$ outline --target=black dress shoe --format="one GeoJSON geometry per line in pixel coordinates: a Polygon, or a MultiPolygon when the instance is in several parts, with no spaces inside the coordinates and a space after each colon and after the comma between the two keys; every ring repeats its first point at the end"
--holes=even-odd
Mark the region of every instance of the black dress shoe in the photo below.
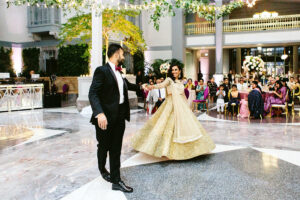
{"type": "Polygon", "coordinates": [[[124,182],[120,180],[118,183],[113,183],[112,186],[112,190],[119,190],[123,192],[130,193],[134,192],[133,191],[133,188],[132,188],[128,186],[126,186],[124,182]]]}
{"type": "Polygon", "coordinates": [[[104,169],[101,173],[101,175],[103,178],[104,179],[108,182],[111,182],[111,177],[109,172],[105,169],[105,171],[104,169]]]}

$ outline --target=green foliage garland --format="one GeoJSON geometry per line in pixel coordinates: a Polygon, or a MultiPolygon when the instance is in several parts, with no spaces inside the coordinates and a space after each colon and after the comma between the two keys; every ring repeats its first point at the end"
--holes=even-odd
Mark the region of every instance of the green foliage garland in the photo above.
{"type": "Polygon", "coordinates": [[[139,5],[134,5],[135,0],[129,0],[130,4],[117,4],[113,5],[107,4],[100,4],[96,1],[90,0],[8,0],[7,3],[8,7],[11,4],[18,5],[22,5],[26,4],[31,5],[43,5],[47,7],[54,6],[62,7],[66,11],[75,10],[83,13],[83,11],[89,9],[94,8],[101,12],[106,9],[113,10],[135,10],[133,11],[149,10],[153,13],[151,16],[151,20],[158,31],[159,27],[159,23],[161,18],[165,16],[175,16],[175,9],[183,9],[187,13],[197,13],[199,16],[211,21],[215,20],[215,15],[218,18],[225,16],[231,13],[234,9],[242,7],[245,3],[244,0],[232,0],[227,4],[221,7],[217,7],[213,1],[209,0],[143,0],[143,3],[139,5]]]}

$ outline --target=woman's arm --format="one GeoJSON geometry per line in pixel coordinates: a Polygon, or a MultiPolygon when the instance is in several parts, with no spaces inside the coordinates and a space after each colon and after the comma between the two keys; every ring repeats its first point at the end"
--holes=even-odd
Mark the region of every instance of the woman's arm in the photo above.
{"type": "Polygon", "coordinates": [[[166,88],[169,84],[170,86],[171,81],[170,78],[167,78],[167,79],[162,82],[163,83],[153,85],[152,88],[153,89],[159,89],[166,88]]]}
{"type": "Polygon", "coordinates": [[[226,92],[224,90],[222,93],[223,98],[224,97],[226,96],[226,92]]]}
{"type": "Polygon", "coordinates": [[[274,94],[280,98],[281,99],[282,98],[282,94],[280,93],[276,93],[278,92],[274,91],[274,94]]]}

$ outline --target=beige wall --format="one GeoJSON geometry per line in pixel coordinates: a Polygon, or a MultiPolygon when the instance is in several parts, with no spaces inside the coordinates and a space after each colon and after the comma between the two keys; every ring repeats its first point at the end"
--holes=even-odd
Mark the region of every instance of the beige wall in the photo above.
{"type": "Polygon", "coordinates": [[[27,6],[15,6],[11,5],[8,9],[5,0],[0,0],[0,41],[13,42],[29,42],[33,41],[32,35],[28,33],[27,24],[27,6]]]}

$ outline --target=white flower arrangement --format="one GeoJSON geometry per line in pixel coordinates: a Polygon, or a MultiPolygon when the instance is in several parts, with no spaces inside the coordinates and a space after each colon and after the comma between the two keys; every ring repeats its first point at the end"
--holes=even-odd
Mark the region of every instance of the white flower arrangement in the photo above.
{"type": "Polygon", "coordinates": [[[245,72],[252,71],[260,72],[259,73],[260,75],[264,73],[267,70],[264,67],[264,62],[260,57],[254,56],[256,57],[252,56],[246,56],[245,60],[244,60],[242,68],[243,68],[245,72]]]}
{"type": "Polygon", "coordinates": [[[164,63],[160,66],[160,70],[161,74],[167,74],[170,67],[170,64],[168,63],[164,63]]]}
{"type": "Polygon", "coordinates": [[[144,73],[146,76],[151,73],[153,73],[153,69],[154,70],[152,66],[148,63],[145,63],[144,73]]]}

